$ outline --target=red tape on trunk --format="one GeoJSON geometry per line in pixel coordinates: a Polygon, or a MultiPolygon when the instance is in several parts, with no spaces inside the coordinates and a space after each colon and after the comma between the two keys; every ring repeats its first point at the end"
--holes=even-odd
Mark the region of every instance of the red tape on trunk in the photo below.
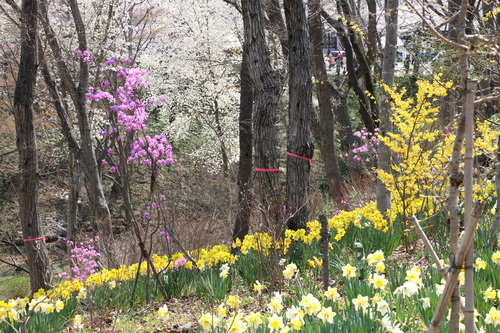
{"type": "Polygon", "coordinates": [[[45,237],[39,237],[37,238],[28,239],[24,239],[22,240],[26,242],[26,241],[41,240],[42,240],[44,244],[46,240],[45,237]]]}
{"type": "Polygon", "coordinates": [[[313,162],[312,163],[312,159],[307,158],[300,156],[297,155],[289,152],[287,152],[287,155],[295,157],[302,159],[307,160],[310,166],[312,166],[313,162]]]}

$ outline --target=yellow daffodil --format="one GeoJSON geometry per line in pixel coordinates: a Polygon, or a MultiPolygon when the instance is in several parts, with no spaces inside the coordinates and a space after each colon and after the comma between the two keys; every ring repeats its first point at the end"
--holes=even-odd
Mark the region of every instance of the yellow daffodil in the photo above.
{"type": "Polygon", "coordinates": [[[496,327],[498,325],[500,325],[500,310],[498,310],[494,307],[492,307],[487,315],[485,319],[485,322],[486,324],[490,324],[496,327]]]}
{"type": "Polygon", "coordinates": [[[168,305],[164,305],[158,309],[157,313],[159,318],[162,319],[167,319],[169,316],[169,312],[167,306],[168,305]]]}
{"type": "Polygon", "coordinates": [[[333,319],[336,314],[337,313],[333,312],[331,307],[324,308],[324,306],[317,315],[318,318],[323,321],[323,323],[327,322],[329,323],[333,323],[333,319]]]}
{"type": "Polygon", "coordinates": [[[360,310],[358,309],[361,308],[364,310],[369,306],[369,302],[368,304],[369,299],[368,296],[363,296],[359,294],[358,294],[357,298],[352,299],[352,302],[356,310],[360,310]]]}
{"type": "Polygon", "coordinates": [[[256,330],[263,322],[259,313],[252,312],[245,316],[245,319],[249,328],[256,330]]]}
{"type": "Polygon", "coordinates": [[[263,285],[257,280],[256,280],[253,286],[254,287],[254,291],[257,291],[259,295],[260,293],[261,295],[261,291],[267,288],[263,285]]]}
{"type": "Polygon", "coordinates": [[[487,299],[494,300],[496,298],[497,294],[496,290],[491,287],[489,287],[486,291],[482,292],[484,294],[484,298],[487,299]]]}
{"type": "Polygon", "coordinates": [[[332,288],[333,287],[328,287],[327,291],[325,291],[324,295],[325,295],[327,299],[332,300],[337,300],[340,296],[336,287],[332,288]]]}
{"type": "Polygon", "coordinates": [[[305,314],[311,315],[316,314],[321,308],[321,304],[319,300],[312,295],[312,294],[308,293],[307,295],[302,296],[302,298],[299,304],[304,310],[305,314]]]}
{"type": "Polygon", "coordinates": [[[474,266],[475,267],[475,271],[478,271],[482,269],[486,269],[487,266],[486,261],[478,257],[479,258],[476,258],[474,266]]]}
{"type": "Polygon", "coordinates": [[[356,267],[354,267],[349,264],[345,265],[347,266],[342,267],[343,274],[342,275],[350,279],[351,278],[356,277],[356,267]]]}
{"type": "Polygon", "coordinates": [[[241,301],[238,295],[230,295],[227,300],[226,302],[229,306],[229,307],[234,309],[238,309],[241,303],[241,301]]]}
{"type": "Polygon", "coordinates": [[[495,254],[494,252],[491,258],[494,263],[500,265],[500,251],[496,251],[495,254]]]}
{"type": "Polygon", "coordinates": [[[371,278],[367,279],[369,280],[367,281],[375,286],[375,288],[381,289],[384,289],[388,282],[388,280],[382,275],[377,274],[373,274],[371,278]]]}
{"type": "Polygon", "coordinates": [[[202,327],[202,329],[206,331],[210,330],[218,325],[220,321],[221,320],[211,314],[207,313],[205,314],[203,314],[198,321],[198,322],[202,327]]]}
{"type": "Polygon", "coordinates": [[[268,328],[272,329],[271,330],[271,332],[273,332],[284,327],[282,317],[278,316],[275,312],[268,320],[268,328]]]}

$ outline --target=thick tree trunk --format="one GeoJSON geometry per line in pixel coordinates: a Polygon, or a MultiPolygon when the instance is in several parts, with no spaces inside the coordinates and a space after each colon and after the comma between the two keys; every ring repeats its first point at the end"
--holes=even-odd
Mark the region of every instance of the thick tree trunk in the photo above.
{"type": "Polygon", "coordinates": [[[23,236],[26,249],[30,276],[31,290],[33,294],[41,288],[48,290],[51,286],[51,274],[49,258],[42,233],[38,209],[38,163],[37,146],[33,113],[34,88],[36,83],[37,61],[37,37],[38,33],[37,26],[37,19],[38,5],[37,0],[23,0],[21,18],[21,57],[14,95],[14,113],[16,129],[16,142],[18,151],[20,180],[19,193],[20,218],[23,236]]]}
{"type": "Polygon", "coordinates": [[[312,67],[314,76],[316,81],[319,109],[319,119],[313,116],[313,134],[319,146],[325,165],[327,180],[330,188],[330,192],[335,204],[341,203],[343,200],[336,200],[343,197],[342,186],[342,179],[336,153],[334,134],[334,120],[332,111],[331,92],[332,87],[329,86],[328,80],[322,47],[323,33],[320,11],[320,0],[309,0],[310,26],[312,45],[312,67]]]}
{"type": "Polygon", "coordinates": [[[307,20],[305,6],[302,0],[284,0],[284,7],[290,47],[289,58],[289,127],[287,147],[287,207],[288,227],[294,230],[305,228],[309,217],[310,206],[309,201],[309,176],[314,149],[311,140],[312,85],[311,72],[311,54],[307,20]]]}
{"type": "Polygon", "coordinates": [[[238,210],[233,231],[233,241],[238,238],[241,240],[248,234],[251,211],[250,206],[251,201],[250,184],[252,169],[252,118],[253,96],[251,80],[247,62],[247,53],[243,52],[242,64],[240,72],[240,104],[239,127],[239,142],[240,152],[238,176],[238,210]]]}
{"type": "MultiPolygon", "coordinates": [[[[386,29],[386,38],[383,56],[382,73],[381,77],[383,83],[392,88],[394,84],[395,62],[397,46],[398,18],[398,10],[399,4],[398,0],[387,0],[385,9],[386,29]]],[[[383,91],[380,99],[379,134],[385,136],[392,131],[392,124],[391,120],[392,110],[390,103],[390,98],[387,92],[383,91]]],[[[377,198],[377,209],[384,214],[391,208],[391,200],[390,193],[380,179],[377,179],[377,188],[376,192],[377,198]]],[[[388,173],[391,173],[391,149],[381,142],[378,148],[378,168],[388,173]]]]}
{"type": "MultiPolygon", "coordinates": [[[[274,69],[272,68],[264,28],[264,18],[260,0],[241,0],[242,7],[245,42],[247,46],[244,50],[247,54],[250,75],[254,89],[253,133],[254,153],[254,162],[256,169],[256,180],[260,197],[260,207],[263,214],[265,224],[271,228],[281,228],[282,219],[282,204],[279,171],[278,124],[279,124],[278,113],[279,92],[274,69]]],[[[280,236],[276,233],[276,237],[280,236]]]]}

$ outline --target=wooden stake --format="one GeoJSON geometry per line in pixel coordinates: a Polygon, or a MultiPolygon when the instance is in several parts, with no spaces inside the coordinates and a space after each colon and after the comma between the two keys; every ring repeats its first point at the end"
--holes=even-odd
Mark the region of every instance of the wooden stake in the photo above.
{"type": "MultiPolygon", "coordinates": [[[[407,219],[412,222],[415,226],[416,231],[424,243],[436,265],[437,268],[440,273],[447,281],[448,275],[445,269],[440,262],[438,257],[429,240],[421,227],[419,222],[413,214],[412,216],[407,219]]],[[[461,303],[460,305],[462,313],[465,313],[465,306],[461,303]]],[[[474,333],[478,333],[477,326],[476,328],[474,324],[474,333]]]]}
{"type": "Polygon", "coordinates": [[[329,244],[330,234],[328,230],[328,221],[325,215],[319,215],[319,221],[321,224],[321,231],[322,253],[323,279],[323,287],[326,292],[329,286],[329,278],[330,274],[329,269],[329,251],[328,246],[329,244]]]}
{"type": "Polygon", "coordinates": [[[448,279],[432,319],[427,333],[433,333],[438,332],[448,304],[454,289],[457,285],[458,281],[458,276],[462,268],[465,258],[472,243],[473,238],[479,219],[484,208],[484,202],[477,202],[474,209],[470,222],[466,227],[464,235],[457,252],[455,256],[455,260],[451,264],[451,274],[448,279]]]}
{"type": "MultiPolygon", "coordinates": [[[[467,229],[472,217],[473,175],[474,153],[474,139],[473,135],[474,127],[474,105],[475,93],[478,82],[477,80],[467,80],[467,86],[465,108],[466,117],[465,126],[465,136],[466,140],[465,147],[465,152],[464,193],[465,197],[464,202],[464,215],[465,219],[464,224],[467,229]]],[[[465,321],[465,329],[466,333],[474,333],[475,326],[474,321],[474,271],[473,267],[474,261],[474,254],[473,237],[465,261],[465,309],[464,313],[465,321]]]]}

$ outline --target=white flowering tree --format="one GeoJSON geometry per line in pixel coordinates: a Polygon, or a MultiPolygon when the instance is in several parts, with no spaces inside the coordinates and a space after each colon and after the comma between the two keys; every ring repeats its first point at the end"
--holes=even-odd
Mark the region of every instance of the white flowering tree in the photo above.
{"type": "Polygon", "coordinates": [[[161,35],[156,38],[156,54],[143,53],[138,59],[141,66],[150,69],[149,79],[152,95],[165,96],[165,102],[159,112],[159,119],[165,123],[165,130],[171,139],[177,142],[187,142],[190,156],[214,173],[221,171],[227,172],[231,163],[238,160],[238,136],[239,68],[241,61],[241,44],[239,40],[239,32],[241,28],[240,15],[233,7],[223,2],[186,0],[165,2],[164,20],[166,25],[161,35]]]}

